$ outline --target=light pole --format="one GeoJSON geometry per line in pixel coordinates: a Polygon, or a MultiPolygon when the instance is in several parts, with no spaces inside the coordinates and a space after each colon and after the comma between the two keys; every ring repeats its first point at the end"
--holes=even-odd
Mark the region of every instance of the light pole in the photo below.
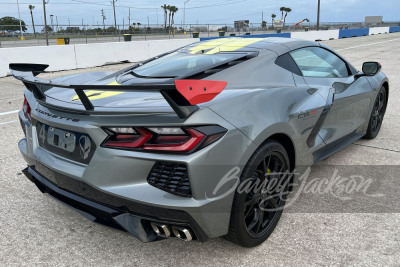
{"type": "Polygon", "coordinates": [[[47,26],[46,11],[46,6],[45,8],[46,3],[45,0],[43,0],[43,7],[44,15],[45,29],[46,39],[46,43],[47,47],[49,45],[48,36],[47,26]]]}
{"type": "Polygon", "coordinates": [[[17,0],[18,13],[19,19],[20,28],[21,36],[21,40],[24,40],[22,28],[22,24],[20,16],[19,1],[17,0]]]}
{"type": "Polygon", "coordinates": [[[54,32],[54,26],[53,19],[54,15],[51,14],[50,16],[51,20],[52,29],[54,32]]]}
{"type": "Polygon", "coordinates": [[[185,20],[186,6],[186,4],[191,0],[186,0],[184,3],[184,14],[183,25],[183,29],[184,29],[186,21],[185,20]]]}
{"type": "Polygon", "coordinates": [[[318,0],[318,7],[317,22],[317,31],[319,31],[320,25],[320,0],[318,0]]]}
{"type": "Polygon", "coordinates": [[[115,32],[117,35],[117,27],[116,18],[115,3],[117,0],[113,0],[112,2],[113,6],[114,16],[115,32]]]}

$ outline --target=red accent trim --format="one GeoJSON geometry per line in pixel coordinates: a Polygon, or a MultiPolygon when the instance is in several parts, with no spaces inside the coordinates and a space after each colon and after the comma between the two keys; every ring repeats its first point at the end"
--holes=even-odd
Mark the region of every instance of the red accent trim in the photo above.
{"type": "Polygon", "coordinates": [[[200,80],[176,80],[175,83],[177,90],[188,100],[191,105],[194,105],[211,101],[213,99],[224,90],[228,83],[224,81],[200,80]]]}
{"type": "MultiPolygon", "coordinates": [[[[136,129],[140,135],[136,140],[132,141],[109,141],[104,144],[105,146],[110,147],[134,148],[138,148],[145,144],[152,136],[152,134],[145,130],[140,128],[136,128],[136,129]]],[[[125,139],[127,135],[123,134],[124,137],[125,139]]],[[[131,136],[135,136],[137,135],[133,135],[131,136]]]]}
{"type": "Polygon", "coordinates": [[[143,148],[145,150],[167,151],[180,151],[187,152],[191,150],[197,146],[205,137],[206,136],[202,133],[193,129],[188,128],[187,131],[191,134],[191,138],[185,142],[183,143],[178,144],[156,145],[144,145],[143,148]]]}
{"type": "Polygon", "coordinates": [[[28,101],[27,100],[24,94],[24,99],[23,106],[22,108],[25,116],[30,122],[31,120],[31,108],[28,101]]]}

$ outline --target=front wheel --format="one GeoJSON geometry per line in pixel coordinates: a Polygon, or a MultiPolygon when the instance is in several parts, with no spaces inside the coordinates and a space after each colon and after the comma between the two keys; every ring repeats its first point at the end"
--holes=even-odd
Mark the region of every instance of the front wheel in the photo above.
{"type": "Polygon", "coordinates": [[[288,155],[284,147],[278,142],[273,140],[269,140],[259,148],[254,153],[245,167],[241,176],[241,183],[235,193],[232,209],[229,232],[226,236],[227,240],[239,245],[246,247],[252,247],[257,246],[264,242],[270,235],[277,225],[281,216],[288,191],[288,186],[290,178],[289,172],[290,168],[288,155]]]}
{"type": "Polygon", "coordinates": [[[382,86],[376,98],[370,119],[366,135],[363,137],[366,139],[374,139],[378,134],[381,128],[381,127],[386,110],[387,104],[387,92],[386,88],[382,86]]]}

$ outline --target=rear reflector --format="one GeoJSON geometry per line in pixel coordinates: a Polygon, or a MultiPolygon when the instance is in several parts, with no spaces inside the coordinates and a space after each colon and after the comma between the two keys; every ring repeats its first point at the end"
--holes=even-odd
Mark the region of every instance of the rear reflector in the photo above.
{"type": "Polygon", "coordinates": [[[224,81],[199,80],[176,80],[175,83],[177,90],[188,100],[191,105],[194,105],[211,101],[213,99],[224,90],[228,83],[224,81]]]}

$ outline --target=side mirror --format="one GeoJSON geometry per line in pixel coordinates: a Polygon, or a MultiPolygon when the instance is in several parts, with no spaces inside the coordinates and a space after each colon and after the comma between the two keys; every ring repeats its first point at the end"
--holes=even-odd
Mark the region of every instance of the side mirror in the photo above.
{"type": "Polygon", "coordinates": [[[380,63],[376,62],[365,62],[364,64],[363,62],[362,70],[365,76],[374,76],[379,73],[382,67],[380,63]]]}

